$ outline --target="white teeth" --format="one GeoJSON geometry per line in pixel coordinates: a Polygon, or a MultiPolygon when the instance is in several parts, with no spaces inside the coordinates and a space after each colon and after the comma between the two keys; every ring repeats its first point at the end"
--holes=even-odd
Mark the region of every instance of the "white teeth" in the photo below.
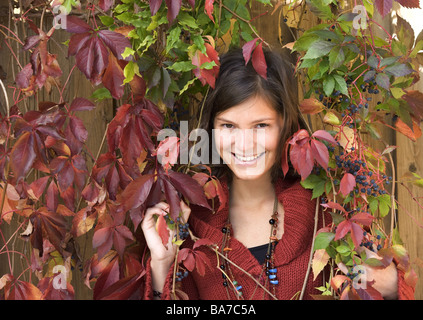
{"type": "Polygon", "coordinates": [[[244,162],[251,161],[252,161],[258,158],[265,153],[261,153],[261,154],[255,156],[245,157],[238,155],[234,154],[235,157],[239,160],[244,162]]]}

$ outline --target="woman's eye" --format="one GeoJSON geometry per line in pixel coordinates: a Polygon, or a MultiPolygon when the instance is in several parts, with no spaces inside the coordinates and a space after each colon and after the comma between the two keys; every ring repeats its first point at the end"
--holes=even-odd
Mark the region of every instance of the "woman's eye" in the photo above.
{"type": "Polygon", "coordinates": [[[268,127],[268,124],[264,123],[259,123],[261,124],[257,124],[256,127],[259,128],[263,128],[268,127]]]}
{"type": "Polygon", "coordinates": [[[231,129],[234,127],[232,126],[234,125],[230,124],[225,123],[227,124],[222,124],[221,126],[226,129],[231,129]]]}

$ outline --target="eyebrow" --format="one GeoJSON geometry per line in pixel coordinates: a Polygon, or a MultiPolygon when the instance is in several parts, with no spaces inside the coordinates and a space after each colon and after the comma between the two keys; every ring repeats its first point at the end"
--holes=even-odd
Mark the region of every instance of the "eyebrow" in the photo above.
{"type": "MultiPolygon", "coordinates": [[[[261,118],[256,120],[255,120],[251,122],[252,124],[257,123],[266,122],[264,121],[275,120],[272,118],[261,118]]],[[[233,122],[227,119],[217,116],[215,119],[216,120],[229,123],[233,123],[233,122]]]]}

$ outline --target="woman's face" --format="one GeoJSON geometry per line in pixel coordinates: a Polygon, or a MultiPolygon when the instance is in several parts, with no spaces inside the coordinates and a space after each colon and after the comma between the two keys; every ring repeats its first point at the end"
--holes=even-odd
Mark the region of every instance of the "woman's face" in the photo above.
{"type": "Polygon", "coordinates": [[[216,115],[214,122],[214,128],[213,132],[217,150],[220,156],[238,179],[245,180],[254,180],[267,175],[270,177],[272,167],[276,160],[278,152],[281,131],[283,122],[282,117],[271,105],[268,101],[259,96],[255,96],[238,105],[230,108],[216,115]]]}

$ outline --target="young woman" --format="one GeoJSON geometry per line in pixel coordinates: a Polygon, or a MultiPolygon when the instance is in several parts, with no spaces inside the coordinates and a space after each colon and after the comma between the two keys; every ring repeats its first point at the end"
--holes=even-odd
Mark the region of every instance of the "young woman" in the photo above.
{"type": "MultiPolygon", "coordinates": [[[[311,192],[300,185],[300,179],[291,171],[284,178],[281,168],[282,150],[287,139],[303,125],[298,109],[297,90],[292,66],[279,53],[265,52],[267,67],[267,80],[256,73],[250,62],[246,66],[241,50],[232,50],[221,58],[221,66],[214,90],[210,92],[205,102],[202,127],[209,132],[209,138],[214,134],[215,148],[224,164],[213,166],[230,201],[216,214],[197,206],[189,207],[181,200],[183,218],[188,221],[193,234],[199,238],[207,238],[219,246],[220,255],[206,248],[202,250],[211,261],[212,269],[207,269],[205,275],[201,275],[195,270],[181,280],[181,290],[187,294],[189,299],[292,299],[299,298],[310,299],[312,294],[318,294],[315,288],[322,285],[322,274],[314,280],[312,274],[306,279],[313,236],[316,200],[311,200],[311,192]],[[304,296],[299,295],[304,290],[304,296]]],[[[155,228],[154,215],[167,215],[167,203],[162,202],[146,210],[142,227],[151,255],[147,263],[144,291],[144,299],[171,299],[172,279],[176,248],[170,241],[167,247],[163,246],[155,228]]],[[[374,287],[387,299],[401,298],[410,299],[413,293],[404,283],[402,275],[393,265],[383,270],[371,270],[376,281],[374,287]]],[[[187,239],[183,245],[187,244],[192,247],[191,239],[187,239]]],[[[326,216],[325,225],[330,221],[330,217],[326,216]]],[[[319,221],[320,228],[324,222],[319,221]]]]}

